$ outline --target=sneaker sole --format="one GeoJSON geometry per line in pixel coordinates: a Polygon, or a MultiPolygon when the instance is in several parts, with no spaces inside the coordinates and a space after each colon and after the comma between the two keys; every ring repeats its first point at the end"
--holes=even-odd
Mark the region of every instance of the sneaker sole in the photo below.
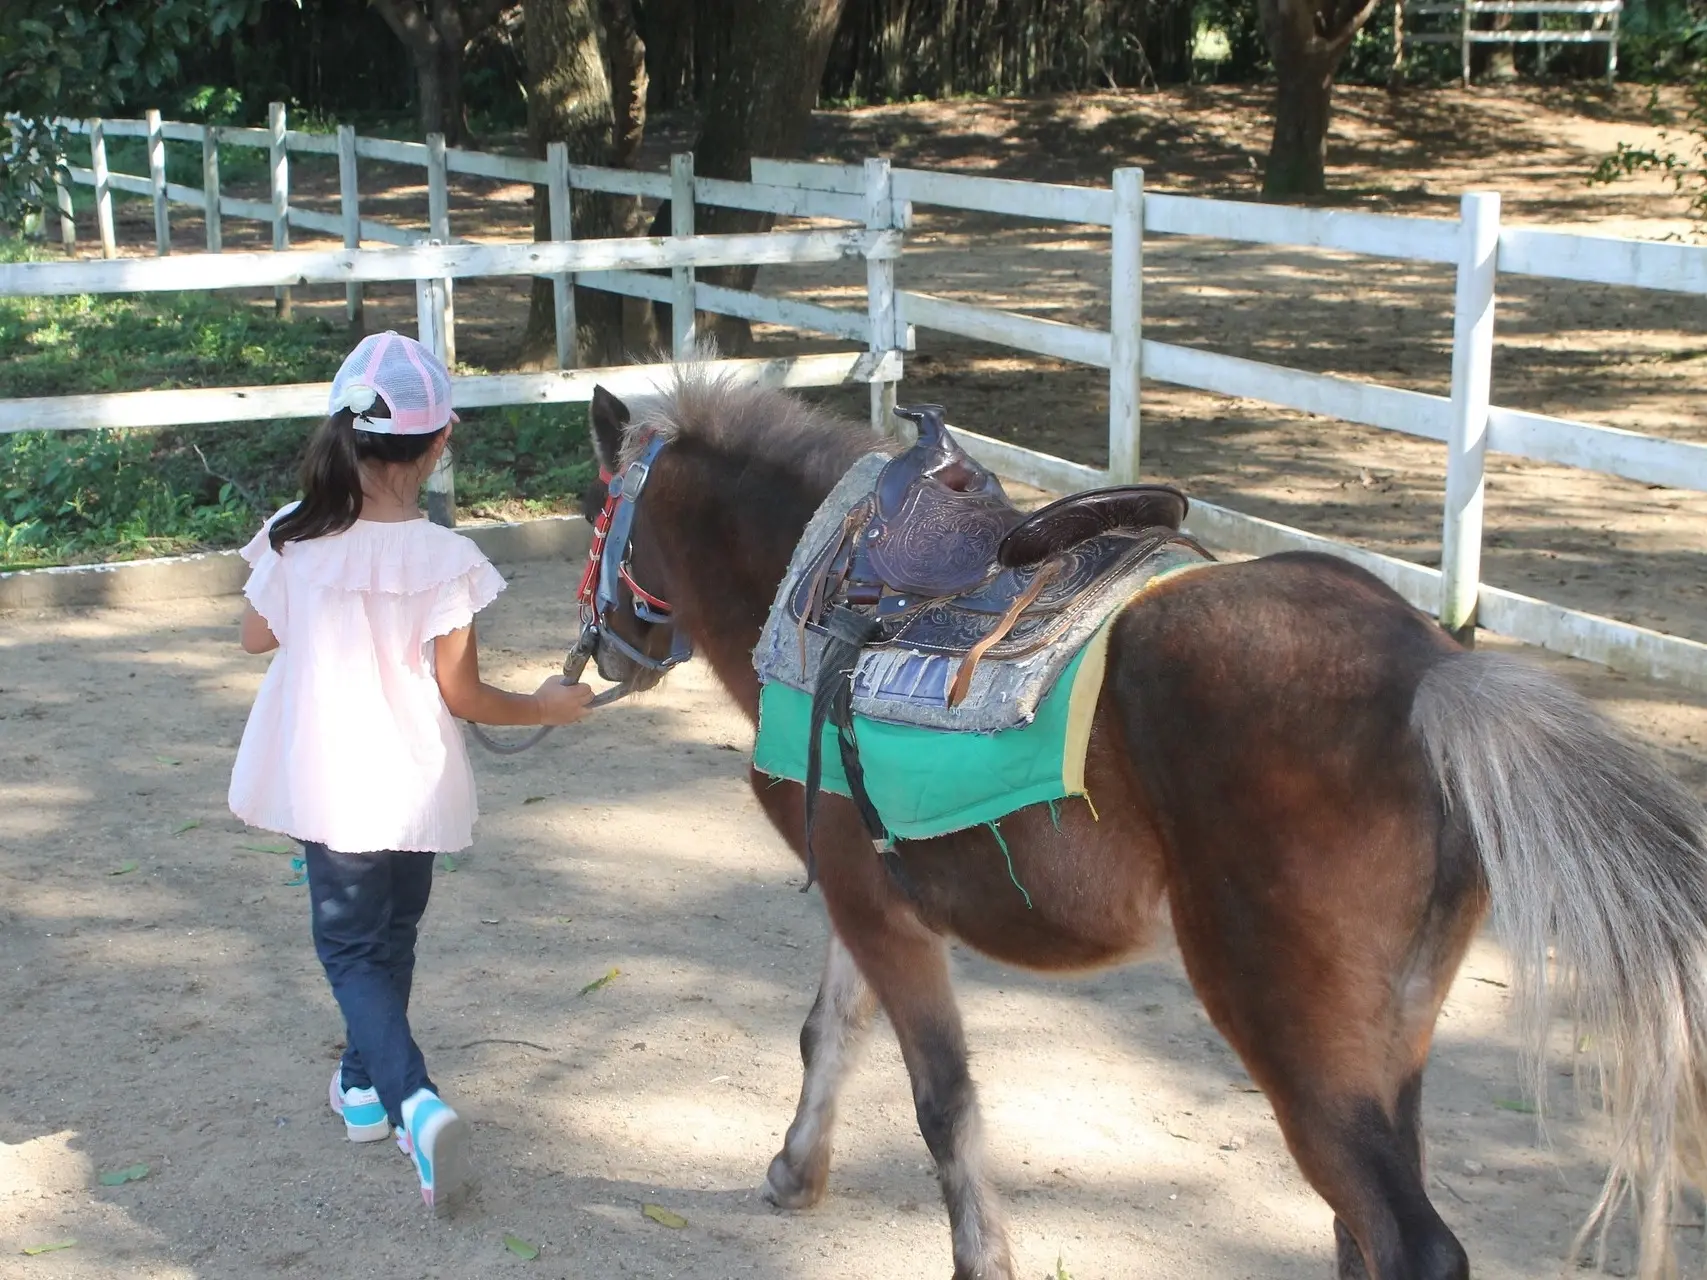
{"type": "Polygon", "coordinates": [[[436,1218],[451,1216],[460,1209],[474,1189],[475,1183],[469,1151],[470,1127],[461,1117],[452,1117],[431,1135],[434,1188],[430,1193],[423,1189],[423,1196],[436,1218]]]}

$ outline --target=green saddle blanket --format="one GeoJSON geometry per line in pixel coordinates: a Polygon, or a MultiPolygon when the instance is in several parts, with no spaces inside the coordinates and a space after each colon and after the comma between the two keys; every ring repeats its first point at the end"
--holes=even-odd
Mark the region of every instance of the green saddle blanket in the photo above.
{"type": "MultiPolygon", "coordinates": [[[[895,839],[924,839],[995,821],[1025,806],[1086,795],[1084,772],[1092,721],[1104,676],[1109,635],[1116,609],[1064,669],[1027,723],[995,733],[958,732],[889,722],[854,713],[853,724],[866,789],[889,834],[895,839]]],[[[773,681],[762,686],[754,765],[761,773],[805,784],[811,695],[786,684],[773,681]]],[[[823,727],[822,788],[849,797],[834,726],[823,727]]]]}

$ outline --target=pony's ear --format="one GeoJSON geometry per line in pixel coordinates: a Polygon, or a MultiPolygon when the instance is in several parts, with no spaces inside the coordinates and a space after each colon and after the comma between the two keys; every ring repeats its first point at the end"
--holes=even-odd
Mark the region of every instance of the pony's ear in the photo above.
{"type": "Polygon", "coordinates": [[[589,417],[593,447],[599,462],[605,470],[614,472],[621,449],[626,426],[631,418],[626,405],[601,385],[595,385],[591,403],[589,417]]]}

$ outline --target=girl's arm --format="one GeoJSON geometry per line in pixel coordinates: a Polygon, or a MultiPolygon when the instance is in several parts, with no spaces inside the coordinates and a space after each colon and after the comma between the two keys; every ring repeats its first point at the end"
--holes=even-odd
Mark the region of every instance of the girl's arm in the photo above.
{"type": "Polygon", "coordinates": [[[480,678],[477,642],[472,624],[434,638],[434,654],[437,683],[449,711],[458,718],[487,725],[560,725],[573,723],[584,715],[594,694],[586,684],[569,685],[560,677],[549,677],[534,694],[513,694],[486,683],[480,678]]]}
{"type": "Polygon", "coordinates": [[[266,621],[255,609],[252,605],[246,605],[240,627],[240,643],[245,652],[252,654],[266,653],[279,647],[279,642],[266,621]]]}

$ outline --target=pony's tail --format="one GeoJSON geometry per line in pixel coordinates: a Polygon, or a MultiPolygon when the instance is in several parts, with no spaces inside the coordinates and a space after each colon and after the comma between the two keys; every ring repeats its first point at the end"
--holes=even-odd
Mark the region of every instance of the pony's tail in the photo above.
{"type": "Polygon", "coordinates": [[[1707,1100],[1707,810],[1647,754],[1576,695],[1533,667],[1498,655],[1460,654],[1443,659],[1424,676],[1410,716],[1453,821],[1473,839],[1489,889],[1494,922],[1510,952],[1515,1000],[1525,1051],[1526,1081],[1539,1107],[1545,1096],[1544,1050],[1552,1016],[1561,1008],[1576,1018],[1584,1050],[1598,1068],[1602,1101],[1613,1125],[1611,1165],[1603,1193],[1574,1245],[1579,1251],[1593,1234],[1603,1252],[1607,1228],[1628,1199],[1635,1204],[1641,1280],[1666,1275],[1673,1265],[1669,1220],[1675,1197],[1686,1183],[1701,1185],[1707,1100]]]}

